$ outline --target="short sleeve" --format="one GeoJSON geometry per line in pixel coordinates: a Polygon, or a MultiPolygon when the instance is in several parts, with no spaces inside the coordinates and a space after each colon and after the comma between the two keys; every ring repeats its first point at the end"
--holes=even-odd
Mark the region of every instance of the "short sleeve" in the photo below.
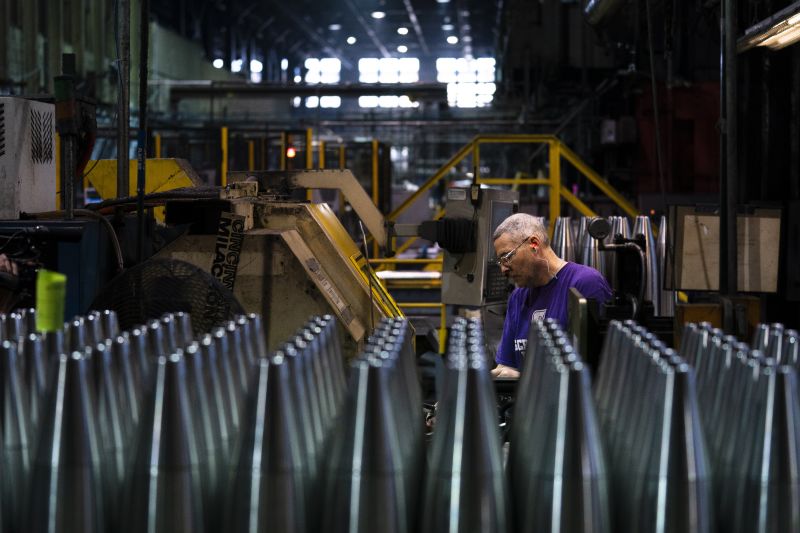
{"type": "Polygon", "coordinates": [[[606,279],[597,271],[592,269],[592,273],[579,281],[575,286],[584,297],[596,300],[600,304],[604,303],[611,299],[612,295],[612,291],[606,279]]]}

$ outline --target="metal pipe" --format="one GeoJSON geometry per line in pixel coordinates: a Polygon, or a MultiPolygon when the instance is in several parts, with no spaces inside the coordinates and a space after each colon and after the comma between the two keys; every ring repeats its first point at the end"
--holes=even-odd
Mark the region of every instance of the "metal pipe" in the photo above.
{"type": "Polygon", "coordinates": [[[129,195],[129,155],[130,97],[130,0],[119,0],[119,11],[117,15],[119,27],[118,71],[119,75],[119,88],[117,132],[117,197],[123,197],[129,195]]]}
{"type": "Polygon", "coordinates": [[[720,174],[720,259],[719,288],[721,293],[729,295],[736,293],[737,287],[737,246],[736,213],[738,182],[738,161],[737,84],[737,58],[736,43],[737,13],[736,0],[723,0],[722,27],[723,34],[721,55],[722,99],[722,114],[724,127],[721,134],[721,154],[724,158],[720,174]]]}
{"type": "Polygon", "coordinates": [[[137,217],[138,221],[137,244],[137,261],[141,262],[144,258],[144,237],[145,229],[144,200],[146,177],[147,139],[147,80],[149,37],[149,0],[141,0],[140,23],[140,40],[139,97],[139,124],[137,150],[138,169],[137,184],[137,217]]]}

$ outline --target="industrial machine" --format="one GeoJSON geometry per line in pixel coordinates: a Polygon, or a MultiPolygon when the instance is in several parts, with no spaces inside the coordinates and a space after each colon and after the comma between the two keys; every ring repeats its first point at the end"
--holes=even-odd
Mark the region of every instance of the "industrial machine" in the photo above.
{"type": "MultiPolygon", "coordinates": [[[[356,210],[362,209],[365,202],[373,205],[348,170],[321,170],[317,171],[267,171],[230,173],[228,186],[220,191],[220,198],[166,203],[166,221],[168,225],[187,224],[187,231],[160,251],[156,257],[182,260],[207,270],[232,291],[246,312],[255,312],[264,315],[268,349],[273,350],[312,314],[334,314],[346,333],[344,347],[345,354],[355,355],[381,318],[404,316],[378,279],[361,251],[328,206],[306,202],[304,187],[315,188],[319,185],[338,187],[356,210]]],[[[376,210],[359,215],[381,246],[386,244],[386,233],[381,215],[376,210]]]]}

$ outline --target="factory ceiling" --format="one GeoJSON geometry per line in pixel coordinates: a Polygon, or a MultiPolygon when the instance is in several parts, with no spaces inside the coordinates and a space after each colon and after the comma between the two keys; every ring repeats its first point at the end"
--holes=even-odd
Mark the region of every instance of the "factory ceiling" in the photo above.
{"type": "Polygon", "coordinates": [[[414,57],[425,63],[439,57],[494,57],[498,45],[503,0],[293,0],[201,0],[197,3],[186,0],[153,0],[152,15],[158,22],[202,43],[210,60],[227,66],[240,58],[246,69],[252,59],[263,62],[267,74],[270,66],[289,63],[290,69],[309,58],[335,57],[341,61],[343,73],[358,68],[358,59],[365,57],[414,57]]]}

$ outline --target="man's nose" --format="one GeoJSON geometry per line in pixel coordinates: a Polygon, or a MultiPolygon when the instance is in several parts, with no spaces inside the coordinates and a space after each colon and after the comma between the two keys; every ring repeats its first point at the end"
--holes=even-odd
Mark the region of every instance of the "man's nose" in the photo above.
{"type": "Polygon", "coordinates": [[[506,265],[501,263],[499,266],[500,266],[501,273],[504,274],[510,270],[510,268],[506,265]]]}

